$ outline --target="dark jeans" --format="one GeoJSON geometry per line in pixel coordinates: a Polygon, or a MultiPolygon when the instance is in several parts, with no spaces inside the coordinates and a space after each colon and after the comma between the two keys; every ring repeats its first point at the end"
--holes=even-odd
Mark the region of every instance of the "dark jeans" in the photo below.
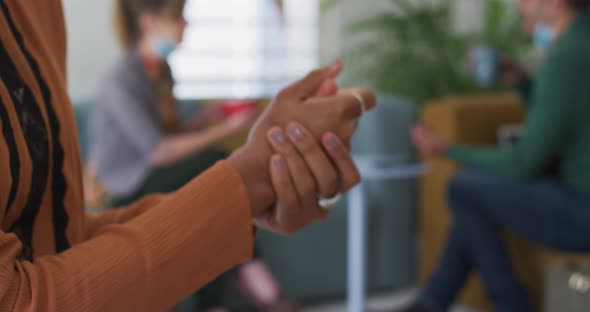
{"type": "Polygon", "coordinates": [[[438,268],[427,287],[421,295],[420,301],[438,311],[447,311],[472,270],[477,270],[481,275],[487,292],[495,307],[495,311],[508,312],[521,312],[532,311],[532,306],[527,291],[514,274],[503,240],[502,231],[508,230],[528,240],[551,249],[572,252],[590,252],[590,202],[582,195],[557,180],[542,180],[528,183],[471,170],[467,170],[457,174],[451,181],[448,191],[448,200],[454,219],[449,239],[438,268]]]}

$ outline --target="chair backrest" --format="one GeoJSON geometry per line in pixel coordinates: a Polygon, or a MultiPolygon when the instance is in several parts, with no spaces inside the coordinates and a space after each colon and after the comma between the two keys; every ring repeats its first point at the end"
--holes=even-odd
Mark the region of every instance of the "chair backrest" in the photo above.
{"type": "Polygon", "coordinates": [[[92,101],[81,101],[74,104],[74,108],[77,125],[77,129],[79,137],[81,152],[83,160],[86,161],[89,153],[91,135],[90,137],[91,124],[92,101]]]}
{"type": "Polygon", "coordinates": [[[385,155],[403,156],[404,158],[413,159],[415,155],[413,145],[410,139],[409,132],[409,128],[415,121],[417,114],[416,106],[410,101],[395,97],[378,96],[378,104],[375,110],[368,113],[361,119],[359,126],[353,140],[352,149],[354,154],[385,155]]]}

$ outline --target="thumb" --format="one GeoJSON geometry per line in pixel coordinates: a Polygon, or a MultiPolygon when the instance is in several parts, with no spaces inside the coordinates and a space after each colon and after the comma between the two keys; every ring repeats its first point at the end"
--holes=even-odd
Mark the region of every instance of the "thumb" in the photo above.
{"type": "Polygon", "coordinates": [[[328,66],[315,70],[309,74],[303,79],[297,82],[291,86],[292,91],[294,95],[300,98],[307,98],[314,95],[314,94],[322,85],[326,80],[331,79],[335,79],[341,72],[343,68],[343,64],[341,60],[337,60],[337,61],[328,66]]]}
{"type": "Polygon", "coordinates": [[[339,87],[334,79],[329,79],[324,81],[314,95],[314,97],[323,97],[336,95],[338,92],[339,87]]]}

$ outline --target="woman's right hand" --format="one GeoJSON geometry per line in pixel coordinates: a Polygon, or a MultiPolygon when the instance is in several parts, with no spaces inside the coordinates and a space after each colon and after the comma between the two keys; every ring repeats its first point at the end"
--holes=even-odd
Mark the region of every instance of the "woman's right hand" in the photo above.
{"type": "Polygon", "coordinates": [[[361,181],[360,174],[348,150],[334,133],[325,133],[320,144],[307,129],[296,123],[292,123],[285,129],[275,127],[268,132],[268,140],[275,153],[270,161],[270,169],[273,188],[276,195],[276,204],[270,209],[255,219],[255,224],[260,227],[284,234],[291,234],[314,221],[321,221],[328,217],[330,207],[320,207],[319,202],[319,195],[323,198],[331,198],[338,194],[345,193],[361,181]],[[295,127],[300,130],[294,132],[295,127]]]}
{"type": "Polygon", "coordinates": [[[318,90],[323,88],[341,72],[343,66],[341,62],[336,62],[330,66],[316,70],[303,79],[283,89],[262,114],[250,132],[249,144],[257,143],[261,144],[266,136],[266,131],[275,126],[285,126],[290,122],[297,121],[310,130],[316,138],[320,138],[324,133],[332,131],[348,146],[355,129],[355,122],[363,113],[363,109],[372,110],[376,103],[376,96],[371,90],[364,88],[354,88],[343,90],[331,96],[317,96],[318,90]],[[363,107],[355,95],[362,97],[366,107],[363,107]]]}
{"type": "MultiPolygon", "coordinates": [[[[267,132],[276,127],[285,129],[294,122],[300,125],[309,131],[309,135],[321,143],[324,133],[333,133],[339,140],[344,147],[343,151],[349,152],[350,141],[355,129],[356,121],[360,118],[364,110],[372,110],[376,103],[376,97],[372,91],[364,88],[358,88],[341,91],[331,96],[317,97],[316,93],[327,81],[335,79],[342,69],[342,63],[338,62],[330,66],[314,71],[305,78],[282,90],[270,105],[265,110],[251,130],[247,144],[233,154],[228,160],[240,174],[244,181],[249,196],[253,219],[264,218],[277,201],[277,195],[273,189],[269,159],[275,154],[267,142],[267,132]],[[360,102],[357,96],[363,97],[364,107],[360,102]]],[[[270,230],[277,232],[293,232],[316,220],[315,219],[299,219],[295,226],[286,229],[278,225],[270,230]]],[[[309,150],[299,151],[304,158],[308,157],[309,150]]],[[[352,174],[349,169],[343,174],[352,174]]]]}

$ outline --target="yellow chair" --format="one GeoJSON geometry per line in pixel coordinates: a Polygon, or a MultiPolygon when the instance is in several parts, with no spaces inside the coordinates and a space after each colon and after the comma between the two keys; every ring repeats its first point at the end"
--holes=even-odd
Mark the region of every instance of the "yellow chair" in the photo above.
{"type": "MultiPolygon", "coordinates": [[[[524,115],[519,96],[512,94],[501,94],[499,95],[481,95],[446,98],[428,103],[422,113],[421,120],[453,142],[467,144],[496,144],[498,128],[503,125],[522,122],[524,115]]],[[[446,186],[449,179],[458,168],[456,164],[449,161],[424,157],[425,161],[431,164],[433,170],[419,181],[419,213],[418,218],[420,250],[419,277],[421,283],[425,285],[436,266],[440,255],[445,245],[450,222],[445,199],[446,186]]],[[[507,233],[508,249],[516,270],[520,277],[532,292],[533,300],[539,309],[542,305],[545,273],[549,266],[557,263],[586,264],[587,257],[550,252],[507,233]]],[[[474,275],[461,293],[459,300],[462,304],[484,311],[492,310],[489,302],[486,297],[478,277],[474,275]]]]}

